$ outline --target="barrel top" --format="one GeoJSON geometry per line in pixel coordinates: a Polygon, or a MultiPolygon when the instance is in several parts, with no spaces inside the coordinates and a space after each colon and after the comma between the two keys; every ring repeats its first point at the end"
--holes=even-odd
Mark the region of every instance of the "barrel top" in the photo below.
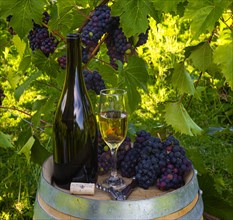
{"type": "MultiPolygon", "coordinates": [[[[148,199],[164,195],[174,191],[176,190],[171,190],[163,191],[159,190],[155,185],[150,187],[148,188],[150,189],[145,189],[138,187],[131,193],[127,200],[141,200],[148,199]]],[[[53,172],[53,158],[49,157],[45,162],[43,165],[42,175],[47,182],[52,185],[56,188],[65,193],[70,194],[70,191],[61,188],[56,185],[51,181],[53,172]]],[[[98,189],[95,189],[95,193],[93,197],[93,195],[72,195],[80,198],[84,198],[96,200],[111,200],[111,197],[108,195],[109,194],[98,189]]],[[[191,181],[194,175],[194,171],[192,169],[189,174],[186,175],[185,180],[185,185],[179,188],[183,187],[191,181]]],[[[98,183],[103,183],[104,181],[108,176],[109,175],[99,175],[98,178],[98,183]]],[[[125,180],[126,185],[130,183],[133,180],[130,178],[121,177],[125,180]]]]}

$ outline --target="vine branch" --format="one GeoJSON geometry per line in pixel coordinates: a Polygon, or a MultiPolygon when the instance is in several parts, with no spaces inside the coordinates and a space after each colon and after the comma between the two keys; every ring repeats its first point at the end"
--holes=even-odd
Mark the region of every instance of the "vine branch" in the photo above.
{"type": "MultiPolygon", "coordinates": [[[[0,106],[0,109],[3,109],[16,111],[24,114],[30,117],[31,117],[33,116],[29,113],[23,110],[17,108],[13,106],[14,107],[0,106]]],[[[51,125],[51,124],[41,119],[40,118],[40,122],[43,124],[46,124],[51,125]]]]}
{"type": "Polygon", "coordinates": [[[232,29],[226,22],[222,16],[220,19],[227,27],[227,29],[228,27],[231,31],[232,29]]]}

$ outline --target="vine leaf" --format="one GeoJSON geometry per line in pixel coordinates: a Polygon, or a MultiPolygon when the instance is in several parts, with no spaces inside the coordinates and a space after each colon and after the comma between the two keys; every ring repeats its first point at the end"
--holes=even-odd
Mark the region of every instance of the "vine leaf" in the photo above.
{"type": "Polygon", "coordinates": [[[159,9],[165,12],[172,12],[172,11],[176,12],[177,10],[177,5],[181,2],[183,2],[183,0],[162,0],[164,1],[158,0],[152,0],[152,2],[153,2],[156,9],[159,9]]]}
{"type": "Polygon", "coordinates": [[[106,84],[110,84],[113,87],[118,86],[116,85],[117,81],[117,71],[115,69],[108,65],[106,65],[100,62],[95,62],[94,65],[95,69],[97,69],[100,75],[101,75],[103,79],[106,84]]]}
{"type": "Polygon", "coordinates": [[[35,139],[32,135],[25,144],[18,153],[20,154],[24,154],[26,158],[28,163],[30,162],[31,153],[31,149],[35,141],[35,139]]]}
{"type": "Polygon", "coordinates": [[[14,44],[16,47],[19,53],[20,57],[23,57],[24,52],[26,47],[26,45],[25,41],[21,40],[18,35],[14,35],[12,41],[13,39],[14,44]]]}
{"type": "Polygon", "coordinates": [[[58,71],[60,68],[58,62],[56,62],[56,61],[52,55],[51,55],[48,57],[45,56],[42,51],[38,50],[37,50],[33,53],[32,60],[33,64],[39,69],[45,73],[49,76],[54,77],[54,79],[57,75],[58,71]]]}
{"type": "Polygon", "coordinates": [[[10,135],[6,134],[4,134],[4,133],[0,131],[0,147],[3,148],[12,148],[14,147],[12,143],[12,141],[10,135]]]}
{"type": "Polygon", "coordinates": [[[148,21],[147,17],[150,11],[150,8],[148,2],[144,0],[127,0],[129,1],[122,0],[118,0],[112,7],[112,15],[116,16],[120,16],[120,20],[121,26],[126,37],[130,37],[141,33],[145,33],[148,26],[148,21]]]}
{"type": "Polygon", "coordinates": [[[184,65],[184,63],[177,63],[179,64],[175,64],[174,71],[172,75],[172,83],[175,88],[181,93],[185,93],[189,94],[194,95],[195,91],[195,89],[193,83],[193,82],[189,73],[186,69],[184,65]]]}
{"type": "Polygon", "coordinates": [[[233,55],[233,47],[232,43],[227,45],[222,45],[218,46],[214,52],[214,62],[218,65],[219,65],[225,78],[232,90],[233,90],[233,61],[232,63],[233,55]]]}
{"type": "Polygon", "coordinates": [[[30,85],[33,81],[37,79],[41,74],[41,72],[39,71],[35,73],[31,73],[33,74],[29,76],[26,81],[23,82],[15,91],[14,96],[17,101],[18,101],[21,96],[24,92],[30,85]]]}
{"type": "Polygon", "coordinates": [[[43,163],[51,154],[40,142],[38,138],[35,136],[33,136],[34,140],[35,140],[31,148],[31,160],[36,163],[40,165],[44,164],[43,163]]]}
{"type": "Polygon", "coordinates": [[[133,56],[129,58],[128,65],[124,67],[120,74],[119,78],[121,79],[120,85],[124,87],[127,87],[128,97],[130,112],[134,111],[137,107],[141,100],[141,97],[138,91],[139,88],[143,89],[146,93],[147,92],[147,88],[146,83],[148,79],[148,74],[144,60],[138,57],[134,56],[133,56]]]}
{"type": "Polygon", "coordinates": [[[206,43],[202,44],[194,50],[192,51],[190,57],[189,55],[189,60],[191,60],[191,61],[196,68],[203,72],[205,72],[212,63],[213,57],[213,53],[212,49],[209,44],[210,43],[206,43]]]}
{"type": "Polygon", "coordinates": [[[40,24],[42,19],[42,14],[44,10],[44,8],[45,0],[38,1],[36,0],[19,0],[21,1],[15,0],[9,0],[5,1],[1,1],[0,6],[0,10],[1,16],[5,16],[6,17],[10,15],[13,15],[10,22],[10,26],[12,26],[14,30],[19,36],[22,39],[32,28],[32,20],[36,21],[35,22],[40,24]]]}
{"type": "Polygon", "coordinates": [[[57,12],[58,12],[56,16],[53,16],[49,22],[49,28],[51,28],[53,30],[58,30],[64,35],[68,34],[71,31],[69,30],[75,29],[83,23],[86,18],[78,12],[76,8],[78,8],[78,7],[75,0],[65,0],[67,1],[62,0],[58,0],[57,3],[57,12]]]}
{"type": "Polygon", "coordinates": [[[193,33],[193,37],[194,39],[200,36],[200,34],[204,33],[207,31],[211,32],[214,28],[215,24],[218,20],[222,14],[225,8],[229,5],[229,1],[227,0],[217,0],[205,1],[189,0],[185,10],[185,18],[193,20],[191,22],[191,30],[193,33]]]}
{"type": "Polygon", "coordinates": [[[173,128],[181,133],[186,134],[192,136],[201,134],[202,130],[191,118],[182,104],[183,103],[178,102],[174,102],[172,103],[167,103],[165,106],[165,115],[164,117],[167,124],[172,126],[173,128]]]}

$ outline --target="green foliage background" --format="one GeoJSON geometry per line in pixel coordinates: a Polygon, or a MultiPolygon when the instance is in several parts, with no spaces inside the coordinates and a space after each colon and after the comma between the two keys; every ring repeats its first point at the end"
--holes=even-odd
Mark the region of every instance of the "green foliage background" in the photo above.
{"type": "MultiPolygon", "coordinates": [[[[55,1],[35,0],[9,0],[0,2],[0,89],[4,90],[5,96],[0,107],[0,159],[1,175],[0,196],[1,218],[6,219],[31,219],[33,214],[33,207],[40,171],[40,166],[44,160],[52,151],[52,128],[54,112],[59,98],[65,75],[65,71],[58,66],[57,58],[65,54],[65,37],[67,33],[74,32],[83,25],[90,11],[103,2],[111,7],[112,15],[120,16],[120,23],[125,35],[136,42],[139,34],[145,31],[150,26],[149,37],[146,44],[136,49],[136,53],[127,57],[128,62],[124,64],[119,63],[118,70],[113,69],[109,63],[105,44],[100,45],[100,52],[88,62],[87,68],[99,71],[108,87],[119,87],[127,89],[129,94],[130,116],[129,135],[133,138],[136,131],[144,129],[159,137],[163,138],[172,133],[181,141],[199,174],[199,184],[203,192],[205,212],[221,219],[233,219],[233,200],[233,150],[232,146],[233,140],[233,42],[233,3],[229,0],[205,0],[201,1],[193,0],[143,0],[121,0],[109,1],[87,0],[59,0],[55,1]],[[55,52],[47,58],[41,51],[31,52],[27,35],[33,26],[32,19],[38,24],[42,24],[41,16],[44,10],[49,11],[51,18],[47,27],[60,42],[55,52]],[[11,35],[8,31],[9,26],[13,28],[15,35],[11,35]],[[11,22],[6,22],[7,15],[13,15],[11,22]]],[[[90,92],[94,107],[96,107],[98,96],[90,92]]]]}

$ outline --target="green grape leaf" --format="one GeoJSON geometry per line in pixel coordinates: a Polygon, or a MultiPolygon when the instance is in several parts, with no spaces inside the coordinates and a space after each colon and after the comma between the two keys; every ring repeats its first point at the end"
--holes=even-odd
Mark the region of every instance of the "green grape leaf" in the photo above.
{"type": "Polygon", "coordinates": [[[202,154],[200,153],[199,149],[195,148],[187,148],[186,151],[187,156],[192,162],[195,168],[198,172],[198,174],[202,175],[203,174],[207,173],[207,169],[206,168],[203,160],[199,158],[202,158],[202,154]]]}
{"type": "Polygon", "coordinates": [[[214,28],[215,24],[218,20],[222,14],[225,8],[229,5],[229,1],[227,0],[204,0],[202,1],[192,0],[187,1],[189,2],[185,9],[185,18],[190,19],[191,19],[191,30],[193,34],[193,39],[198,38],[201,34],[206,32],[207,31],[211,32],[214,28]]]}
{"type": "Polygon", "coordinates": [[[184,48],[185,52],[184,54],[187,59],[190,55],[191,55],[192,51],[197,49],[198,47],[203,45],[205,42],[199,42],[201,43],[196,44],[198,45],[188,46],[184,48]]]}
{"type": "Polygon", "coordinates": [[[94,67],[94,69],[96,69],[102,77],[104,81],[106,86],[109,85],[111,85],[111,87],[117,86],[116,85],[118,79],[117,78],[117,74],[116,76],[117,71],[113,68],[110,66],[100,62],[95,62],[94,67]]]}
{"type": "Polygon", "coordinates": [[[86,19],[84,15],[83,17],[84,12],[80,13],[78,13],[82,11],[81,10],[78,6],[75,0],[68,0],[64,1],[62,0],[58,0],[57,3],[57,12],[58,12],[56,16],[52,17],[50,21],[49,22],[49,29],[55,30],[59,30],[63,35],[67,35],[70,31],[71,30],[75,29],[81,25],[84,21],[86,19]]]}
{"type": "Polygon", "coordinates": [[[24,52],[26,47],[26,45],[25,41],[21,40],[18,35],[14,35],[12,40],[17,49],[18,53],[19,53],[20,57],[23,57],[24,52]]]}
{"type": "Polygon", "coordinates": [[[204,43],[206,44],[201,45],[191,52],[191,56],[190,54],[189,59],[196,68],[203,72],[205,72],[212,63],[213,57],[213,53],[212,49],[208,43],[204,43]]]}
{"type": "Polygon", "coordinates": [[[24,154],[26,158],[28,163],[30,162],[31,153],[31,149],[35,141],[35,138],[32,136],[31,136],[24,145],[18,153],[20,154],[24,154]]]}
{"type": "Polygon", "coordinates": [[[41,73],[39,70],[38,72],[32,73],[27,79],[27,80],[22,83],[15,91],[14,96],[17,101],[18,101],[21,96],[24,92],[30,85],[33,81],[37,79],[41,74],[41,73]]]}
{"type": "Polygon", "coordinates": [[[127,0],[129,1],[122,0],[118,0],[112,7],[112,15],[116,16],[120,16],[120,23],[124,33],[126,37],[130,37],[141,33],[145,33],[148,26],[148,21],[147,17],[149,13],[150,9],[148,2],[144,0],[127,0]]]}
{"type": "Polygon", "coordinates": [[[168,12],[177,12],[177,5],[181,2],[183,2],[183,0],[162,0],[164,1],[158,0],[152,0],[152,2],[153,2],[156,9],[164,11],[165,13],[168,12]]]}
{"type": "Polygon", "coordinates": [[[13,72],[11,71],[10,70],[7,76],[7,79],[13,89],[15,89],[16,88],[18,83],[19,83],[21,77],[13,72]]]}
{"type": "Polygon", "coordinates": [[[39,50],[38,50],[34,52],[32,57],[32,61],[35,66],[43,72],[50,76],[55,78],[60,68],[58,62],[57,63],[52,55],[51,55],[48,57],[47,57],[39,50]]]}
{"type": "Polygon", "coordinates": [[[32,108],[32,110],[36,111],[33,115],[31,119],[31,121],[34,127],[40,126],[39,125],[41,117],[42,109],[46,101],[45,99],[42,100],[36,100],[33,105],[32,108]]]}
{"type": "Polygon", "coordinates": [[[51,155],[51,151],[50,153],[40,142],[39,139],[35,136],[33,136],[35,141],[34,142],[31,148],[31,161],[40,165],[42,165],[47,158],[51,155]]]}
{"type": "Polygon", "coordinates": [[[13,142],[10,136],[11,135],[5,134],[4,133],[0,131],[0,147],[3,148],[13,148],[14,146],[13,147],[13,142]]]}
{"type": "Polygon", "coordinates": [[[196,135],[198,135],[202,133],[202,129],[194,122],[187,112],[182,103],[178,102],[175,102],[171,103],[167,103],[165,106],[165,113],[164,117],[167,124],[172,126],[174,129],[175,130],[181,133],[186,134],[191,136],[196,135]]]}
{"type": "Polygon", "coordinates": [[[233,50],[233,45],[232,43],[227,45],[222,45],[218,46],[214,52],[213,58],[215,63],[221,67],[222,73],[226,79],[227,82],[233,91],[233,88],[233,50]]]}
{"type": "Polygon", "coordinates": [[[128,92],[128,96],[130,112],[134,111],[139,103],[140,103],[141,99],[140,95],[138,91],[138,88],[140,88],[147,92],[147,87],[146,83],[148,79],[148,74],[144,60],[138,57],[134,56],[133,56],[129,58],[128,65],[123,67],[123,69],[120,73],[119,79],[122,79],[119,83],[122,87],[126,87],[128,92]]]}
{"type": "Polygon", "coordinates": [[[20,63],[19,66],[19,71],[23,72],[27,72],[26,71],[29,67],[31,63],[31,56],[29,55],[25,55],[27,56],[23,56],[23,58],[22,58],[20,63]]]}
{"type": "Polygon", "coordinates": [[[189,94],[194,95],[195,91],[194,85],[190,75],[186,68],[185,69],[184,63],[178,63],[180,64],[175,64],[174,69],[174,71],[172,75],[172,84],[181,94],[185,93],[189,94]]]}
{"type": "Polygon", "coordinates": [[[36,0],[19,0],[21,1],[15,0],[9,0],[5,1],[1,1],[0,6],[0,12],[1,16],[5,16],[6,17],[10,15],[14,16],[11,19],[10,24],[21,39],[26,35],[28,34],[33,25],[32,21],[33,19],[36,23],[40,24],[42,20],[42,14],[44,10],[44,8],[45,0],[38,1],[36,0]]]}

